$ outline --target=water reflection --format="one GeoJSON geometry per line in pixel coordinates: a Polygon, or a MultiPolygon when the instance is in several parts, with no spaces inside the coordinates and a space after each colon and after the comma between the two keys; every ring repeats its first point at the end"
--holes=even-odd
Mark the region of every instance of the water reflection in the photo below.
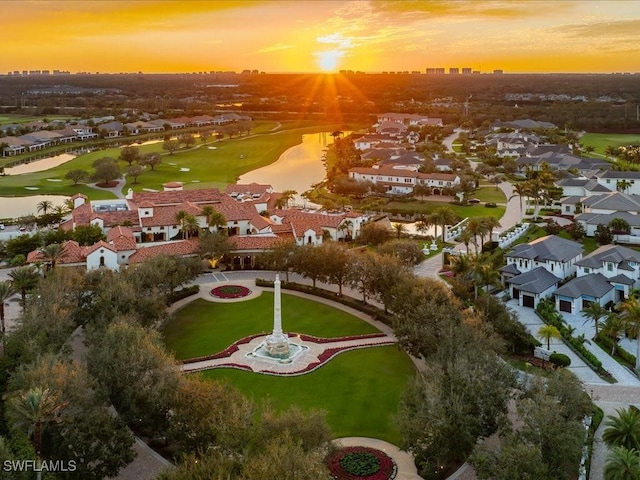
{"type": "MultiPolygon", "coordinates": [[[[302,136],[302,143],[290,148],[283,153],[276,162],[265,167],[253,171],[241,176],[238,182],[244,184],[255,182],[256,183],[273,185],[274,191],[295,190],[300,194],[310,189],[312,185],[319,183],[325,178],[325,169],[322,159],[324,152],[328,145],[332,144],[334,139],[328,131],[316,134],[307,134],[302,136]]],[[[305,201],[298,194],[294,199],[297,205],[304,205],[305,201]]]]}
{"type": "Polygon", "coordinates": [[[22,197],[0,197],[0,219],[15,218],[32,214],[37,214],[37,204],[43,201],[51,201],[54,208],[59,205],[63,205],[65,201],[70,197],[55,195],[32,195],[34,196],[22,197]]]}
{"type": "Polygon", "coordinates": [[[5,168],[4,173],[8,175],[15,175],[38,172],[59,166],[75,158],[76,155],[69,153],[64,153],[59,155],[40,160],[36,160],[29,163],[22,164],[12,167],[5,168]]]}

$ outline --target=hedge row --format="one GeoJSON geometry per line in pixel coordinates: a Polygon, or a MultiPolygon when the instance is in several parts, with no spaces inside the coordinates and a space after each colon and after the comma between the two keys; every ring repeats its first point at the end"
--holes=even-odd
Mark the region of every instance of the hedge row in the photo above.
{"type": "MultiPolygon", "coordinates": [[[[624,349],[616,344],[614,357],[617,356],[630,366],[631,370],[635,368],[636,359],[635,355],[628,352],[624,349]]],[[[609,337],[601,333],[603,332],[599,332],[596,340],[599,345],[608,352],[611,352],[613,347],[613,340],[609,337]]]]}
{"type": "MultiPolygon", "coordinates": [[[[392,326],[392,321],[391,316],[387,314],[381,309],[348,296],[341,295],[327,290],[293,282],[281,282],[281,288],[301,292],[331,300],[337,302],[366,314],[390,327],[392,326]]],[[[273,288],[274,282],[269,280],[259,279],[255,280],[257,286],[273,288]]]]}
{"type": "Polygon", "coordinates": [[[199,293],[199,285],[193,285],[173,292],[168,295],[166,300],[167,306],[169,306],[178,301],[193,295],[199,293]]]}
{"type": "Polygon", "coordinates": [[[569,331],[560,313],[555,310],[555,305],[551,302],[547,300],[542,300],[537,306],[536,311],[541,318],[548,324],[556,327],[561,334],[566,344],[594,370],[599,375],[603,378],[609,381],[615,381],[614,377],[607,370],[603,368],[599,359],[585,347],[582,340],[573,337],[569,331]]]}

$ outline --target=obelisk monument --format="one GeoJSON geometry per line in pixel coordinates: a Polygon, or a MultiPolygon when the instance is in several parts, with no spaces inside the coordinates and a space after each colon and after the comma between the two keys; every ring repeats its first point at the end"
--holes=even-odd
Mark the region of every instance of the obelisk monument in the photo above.
{"type": "Polygon", "coordinates": [[[265,347],[269,355],[278,358],[287,358],[289,354],[289,349],[290,349],[288,337],[284,334],[282,329],[281,306],[281,283],[278,275],[277,274],[274,283],[274,324],[272,334],[267,336],[265,342],[265,347]]]}

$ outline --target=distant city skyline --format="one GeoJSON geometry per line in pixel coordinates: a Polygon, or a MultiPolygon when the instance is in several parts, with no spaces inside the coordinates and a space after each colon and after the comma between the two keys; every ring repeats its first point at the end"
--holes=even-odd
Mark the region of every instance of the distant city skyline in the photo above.
{"type": "Polygon", "coordinates": [[[427,68],[467,68],[485,73],[502,70],[506,73],[603,73],[640,71],[640,1],[521,0],[397,1],[356,0],[292,1],[179,1],[165,0],[93,1],[0,1],[0,12],[3,16],[3,53],[0,57],[0,73],[28,70],[55,70],[112,73],[127,72],[162,73],[257,70],[269,73],[287,72],[386,71],[418,71],[424,74],[427,68]]]}

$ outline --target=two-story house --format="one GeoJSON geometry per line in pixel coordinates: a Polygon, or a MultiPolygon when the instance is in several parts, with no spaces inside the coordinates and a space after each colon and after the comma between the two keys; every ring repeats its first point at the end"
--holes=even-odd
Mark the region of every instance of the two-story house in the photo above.
{"type": "Polygon", "coordinates": [[[556,290],[554,294],[557,310],[572,313],[580,311],[593,302],[603,305],[611,301],[616,302],[622,301],[629,296],[631,290],[640,285],[640,252],[620,245],[604,245],[577,262],[577,277],[556,290]]]}
{"type": "Polygon", "coordinates": [[[583,249],[580,243],[569,240],[553,235],[549,235],[535,240],[526,244],[517,245],[506,255],[507,265],[499,270],[504,284],[508,287],[511,297],[518,300],[521,306],[535,308],[541,299],[549,297],[556,289],[560,281],[576,273],[576,262],[582,259],[583,249]]]}

